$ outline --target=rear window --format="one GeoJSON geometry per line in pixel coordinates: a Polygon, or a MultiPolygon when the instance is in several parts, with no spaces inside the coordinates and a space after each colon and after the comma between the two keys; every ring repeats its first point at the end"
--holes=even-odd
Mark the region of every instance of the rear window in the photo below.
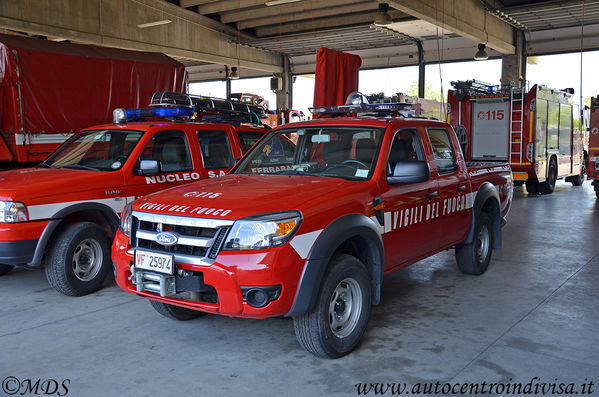
{"type": "Polygon", "coordinates": [[[247,131],[238,131],[237,134],[241,143],[242,154],[245,154],[263,135],[262,133],[247,131]]]}
{"type": "Polygon", "coordinates": [[[427,131],[433,151],[438,173],[443,174],[454,173],[457,169],[457,163],[455,154],[448,131],[442,128],[429,128],[427,131]]]}
{"type": "Polygon", "coordinates": [[[233,162],[233,158],[228,137],[225,131],[209,131],[201,130],[197,132],[198,139],[200,146],[205,169],[226,169],[230,168],[233,162]]]}

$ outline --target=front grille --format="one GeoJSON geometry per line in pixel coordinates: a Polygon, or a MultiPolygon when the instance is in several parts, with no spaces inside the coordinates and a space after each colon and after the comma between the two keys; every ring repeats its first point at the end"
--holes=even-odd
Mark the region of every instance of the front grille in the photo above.
{"type": "Polygon", "coordinates": [[[225,236],[233,222],[229,220],[184,217],[169,215],[160,215],[134,211],[132,217],[131,245],[135,248],[147,249],[153,251],[175,254],[175,260],[179,260],[184,257],[207,258],[214,259],[220,250],[225,236]],[[156,237],[159,233],[167,231],[176,234],[178,238],[177,243],[169,246],[158,243],[156,237]]]}

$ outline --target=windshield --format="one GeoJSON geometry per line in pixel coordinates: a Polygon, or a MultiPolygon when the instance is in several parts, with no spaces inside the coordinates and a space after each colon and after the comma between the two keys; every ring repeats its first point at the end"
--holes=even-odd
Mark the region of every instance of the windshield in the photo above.
{"type": "Polygon", "coordinates": [[[369,128],[353,126],[342,126],[328,127],[319,126],[315,127],[274,130],[246,155],[233,173],[268,174],[313,175],[344,178],[349,179],[364,180],[369,178],[374,170],[378,153],[384,130],[380,128],[369,128]]]}
{"type": "Polygon", "coordinates": [[[131,130],[122,130],[91,130],[78,133],[62,145],[41,164],[40,167],[81,169],[103,171],[111,171],[120,169],[126,161],[132,151],[143,134],[143,131],[131,130]]]}

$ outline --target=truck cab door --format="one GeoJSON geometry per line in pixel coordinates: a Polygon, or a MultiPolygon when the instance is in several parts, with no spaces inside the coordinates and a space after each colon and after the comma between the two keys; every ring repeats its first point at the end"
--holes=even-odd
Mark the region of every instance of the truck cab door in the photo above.
{"type": "Polygon", "coordinates": [[[386,265],[386,270],[406,264],[420,257],[424,256],[435,246],[434,239],[430,234],[435,231],[434,220],[440,207],[436,204],[438,192],[437,182],[433,180],[402,184],[389,184],[390,177],[398,163],[416,161],[427,161],[420,134],[415,128],[399,129],[394,135],[388,156],[387,169],[387,183],[381,195],[384,211],[384,222],[382,235],[385,249],[386,265]]]}
{"type": "Polygon", "coordinates": [[[161,190],[200,179],[200,174],[194,169],[188,137],[183,130],[162,130],[155,133],[148,139],[139,142],[143,147],[134,160],[135,162],[129,172],[125,172],[125,183],[128,197],[140,197],[161,190]],[[142,162],[146,160],[156,161],[157,169],[151,171],[142,169],[142,162]]]}
{"type": "Polygon", "coordinates": [[[458,159],[456,148],[459,144],[454,134],[443,127],[426,128],[427,143],[430,147],[434,161],[434,167],[431,171],[433,179],[437,180],[438,188],[439,218],[435,221],[436,229],[434,233],[438,246],[450,245],[460,240],[470,228],[470,218],[466,211],[467,196],[471,189],[469,177],[462,156],[458,159]]]}

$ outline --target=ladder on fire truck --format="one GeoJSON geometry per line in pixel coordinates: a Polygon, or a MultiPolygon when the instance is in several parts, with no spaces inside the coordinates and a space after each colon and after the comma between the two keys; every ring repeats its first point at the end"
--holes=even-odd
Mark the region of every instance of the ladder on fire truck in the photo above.
{"type": "Polygon", "coordinates": [[[509,160],[511,164],[523,164],[523,152],[524,112],[524,90],[520,88],[510,87],[510,113],[509,128],[510,156],[509,160]]]}

